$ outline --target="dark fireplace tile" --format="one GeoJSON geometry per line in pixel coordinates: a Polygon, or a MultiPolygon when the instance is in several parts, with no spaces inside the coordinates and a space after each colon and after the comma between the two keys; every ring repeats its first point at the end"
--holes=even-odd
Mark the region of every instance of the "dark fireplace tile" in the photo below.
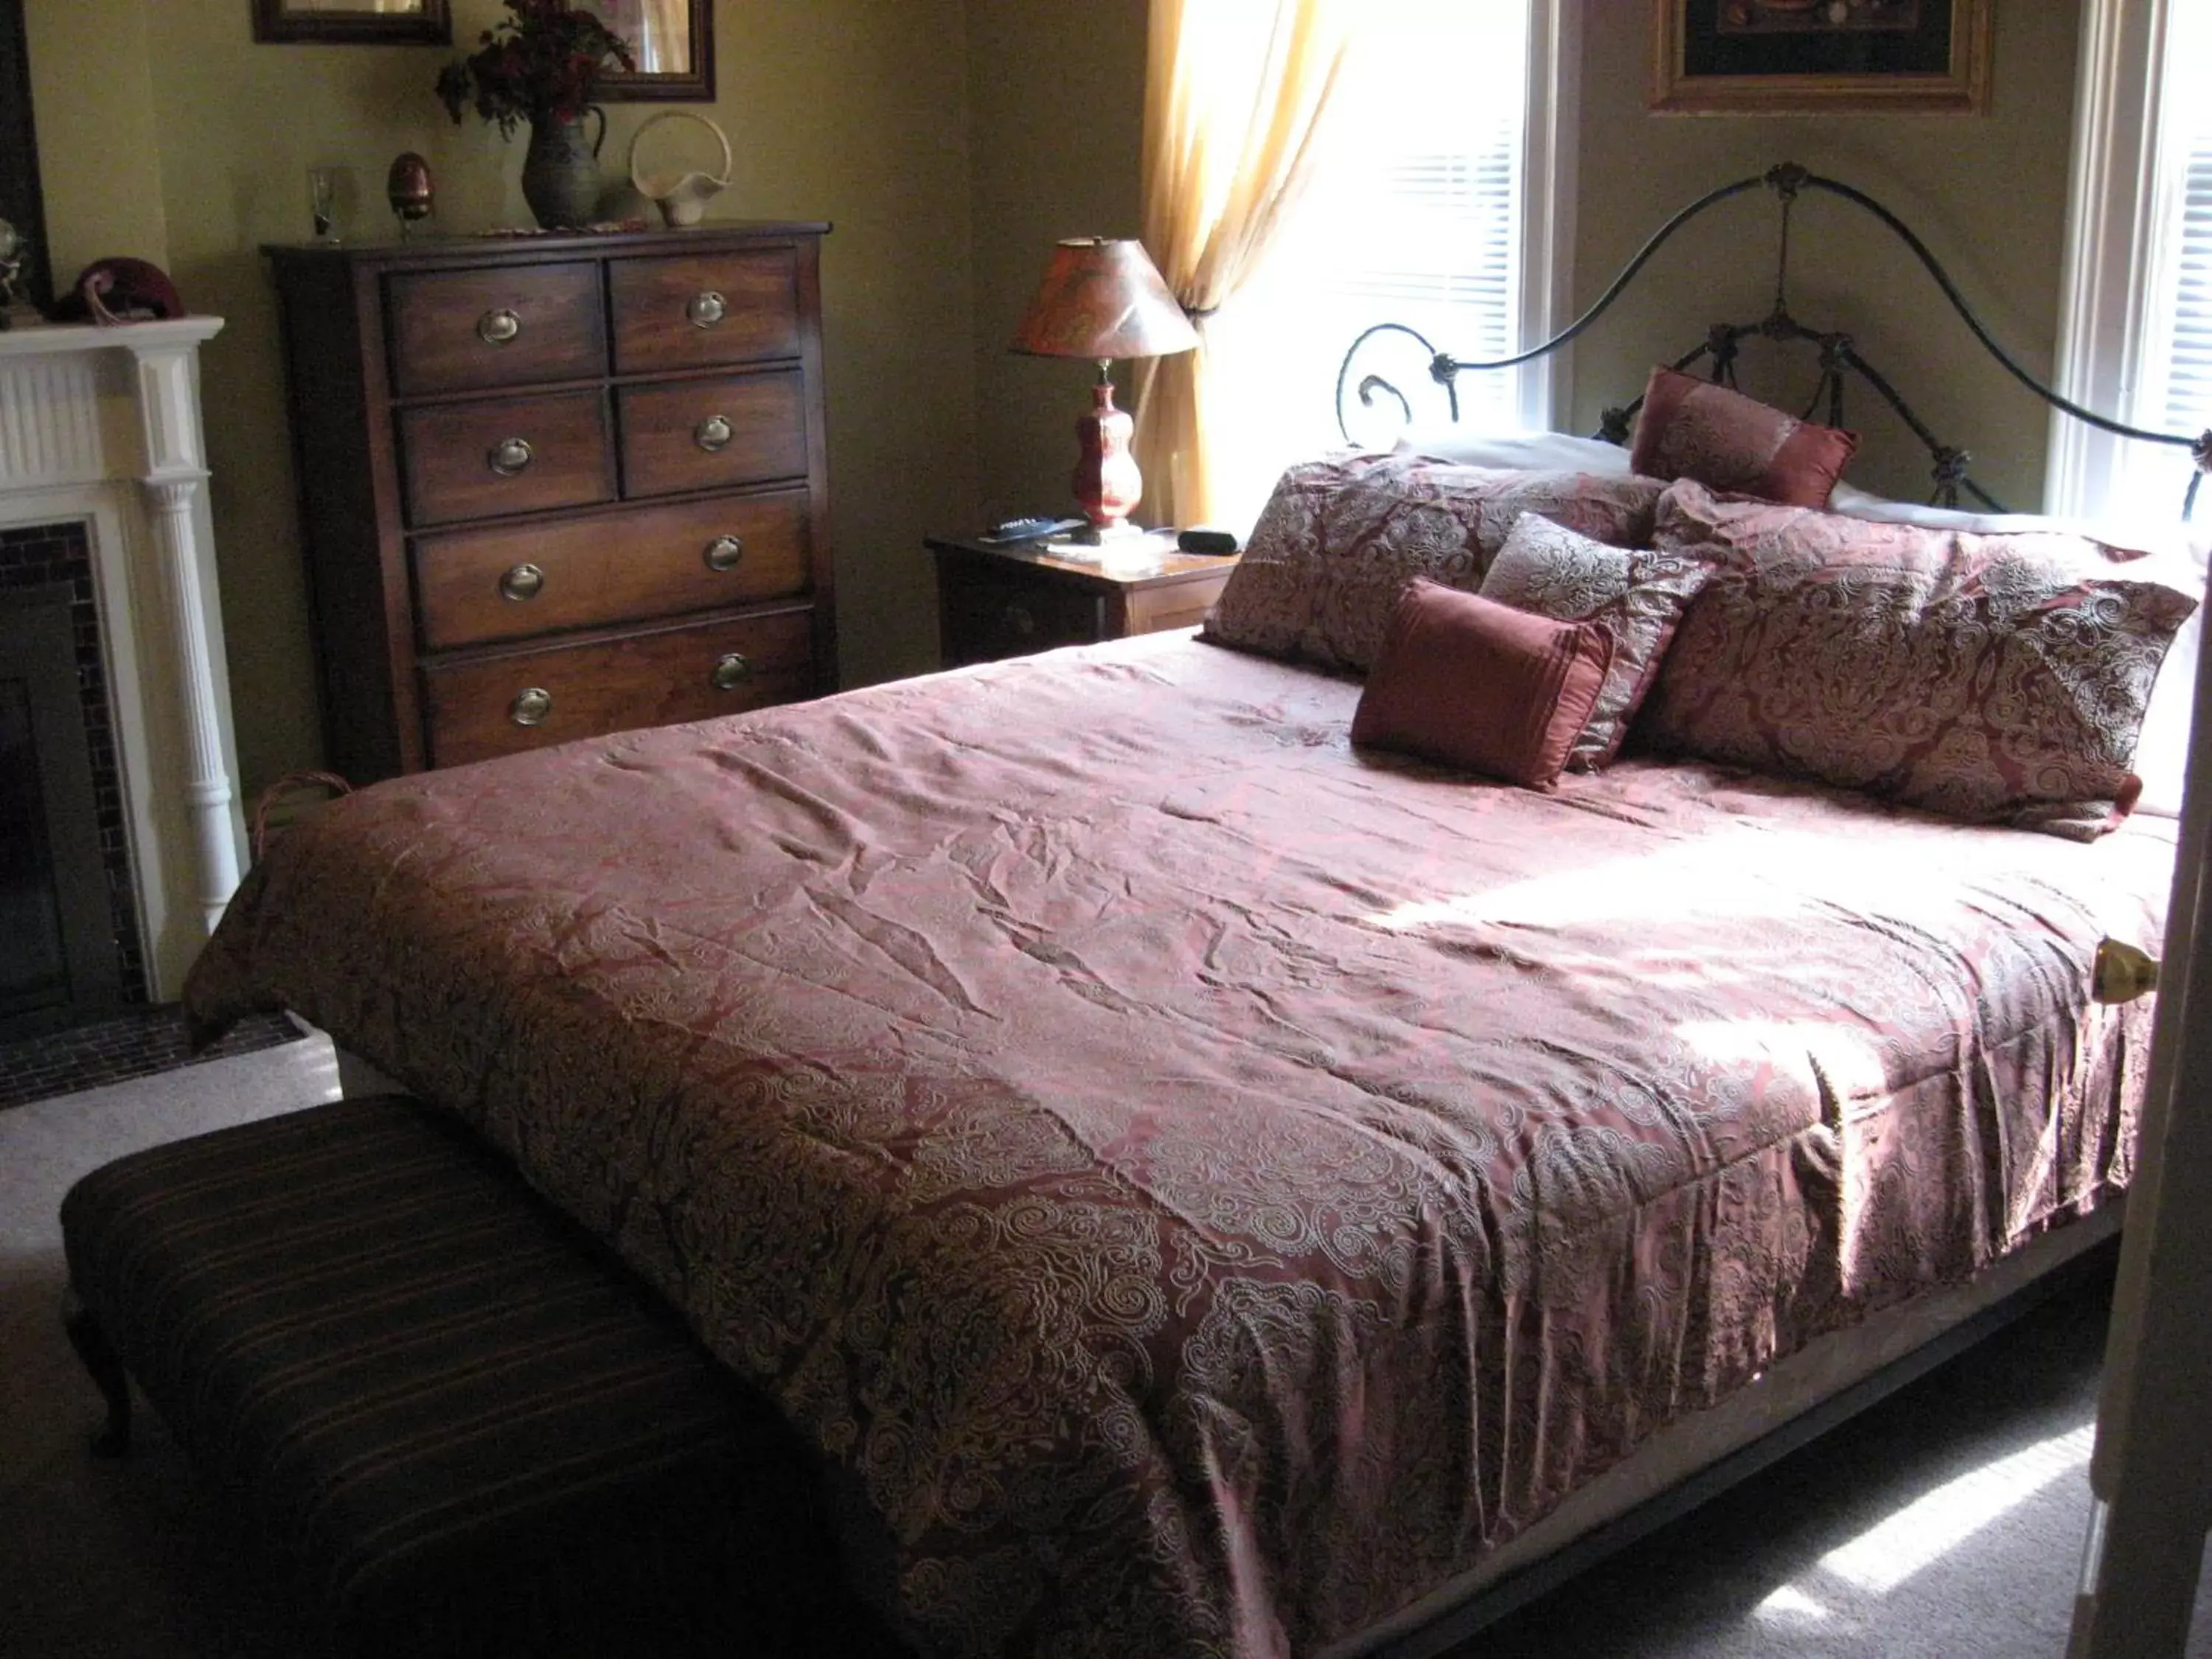
{"type": "Polygon", "coordinates": [[[181,1012],[174,1004],[140,1008],[91,1024],[0,1045],[0,1109],[149,1075],[194,1063],[270,1048],[303,1036],[302,1030],[282,1014],[249,1015],[220,1042],[196,1056],[189,1052],[181,1012]]]}

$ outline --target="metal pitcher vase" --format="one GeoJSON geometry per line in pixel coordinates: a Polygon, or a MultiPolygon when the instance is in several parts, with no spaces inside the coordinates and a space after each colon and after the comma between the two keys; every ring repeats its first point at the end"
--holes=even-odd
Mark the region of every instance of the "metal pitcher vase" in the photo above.
{"type": "Polygon", "coordinates": [[[548,229],[582,227],[593,221],[600,190],[597,158],[607,131],[604,110],[592,105],[580,115],[563,120],[546,111],[533,119],[521,178],[522,194],[540,227],[548,229]],[[597,137],[586,138],[586,118],[599,117],[597,137]]]}

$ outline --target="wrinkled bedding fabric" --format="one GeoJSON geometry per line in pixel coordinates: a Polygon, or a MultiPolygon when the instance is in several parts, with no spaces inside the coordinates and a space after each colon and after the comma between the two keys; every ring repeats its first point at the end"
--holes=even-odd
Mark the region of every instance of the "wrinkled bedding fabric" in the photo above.
{"type": "Polygon", "coordinates": [[[1357,684],[1172,635],[978,668],[720,722],[640,732],[380,785],[291,832],[249,878],[191,980],[188,1010],[203,1026],[283,1004],[475,1127],[683,1309],[704,1340],[852,1477],[889,1545],[883,1591],[925,1652],[1275,1656],[1358,1630],[1466,1566],[1670,1421],[1725,1395],[1808,1338],[1978,1265],[2124,1186],[2150,1016],[2087,1005],[2090,953],[2106,933],[2156,948],[2173,826],[2140,820],[2094,846],[1956,823],[1736,770],[1632,760],[1540,795],[1348,749],[1357,684]]]}

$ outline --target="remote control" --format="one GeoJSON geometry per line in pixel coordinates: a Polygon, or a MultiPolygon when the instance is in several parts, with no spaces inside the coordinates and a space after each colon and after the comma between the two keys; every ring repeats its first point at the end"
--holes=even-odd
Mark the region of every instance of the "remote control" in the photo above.
{"type": "Polygon", "coordinates": [[[1003,521],[979,537],[978,541],[987,544],[1032,540],[1075,529],[1085,523],[1086,520],[1043,517],[1020,517],[1003,521]]]}

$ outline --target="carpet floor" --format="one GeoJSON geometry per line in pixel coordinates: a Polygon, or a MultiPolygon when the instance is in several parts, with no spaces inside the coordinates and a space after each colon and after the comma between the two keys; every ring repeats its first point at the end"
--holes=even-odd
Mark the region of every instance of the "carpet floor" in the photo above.
{"type": "MultiPolygon", "coordinates": [[[[2087,1479],[2108,1285],[2098,1281],[2062,1296],[1960,1359],[1476,1638],[1465,1659],[2056,1659],[2063,1652],[2087,1505],[2087,1479]]],[[[176,1449],[149,1415],[127,1462],[96,1462],[84,1449],[100,1405],[61,1334],[58,1314],[64,1279],[55,1208],[70,1183],[103,1161],[138,1147],[336,1097],[337,1076],[328,1043],[318,1038],[0,1112],[0,1655],[8,1659],[273,1659],[296,1652],[296,1638],[217,1504],[197,1490],[176,1449]]],[[[2212,1659],[2212,1610],[2201,1600],[2186,1659],[2212,1659]]]]}

